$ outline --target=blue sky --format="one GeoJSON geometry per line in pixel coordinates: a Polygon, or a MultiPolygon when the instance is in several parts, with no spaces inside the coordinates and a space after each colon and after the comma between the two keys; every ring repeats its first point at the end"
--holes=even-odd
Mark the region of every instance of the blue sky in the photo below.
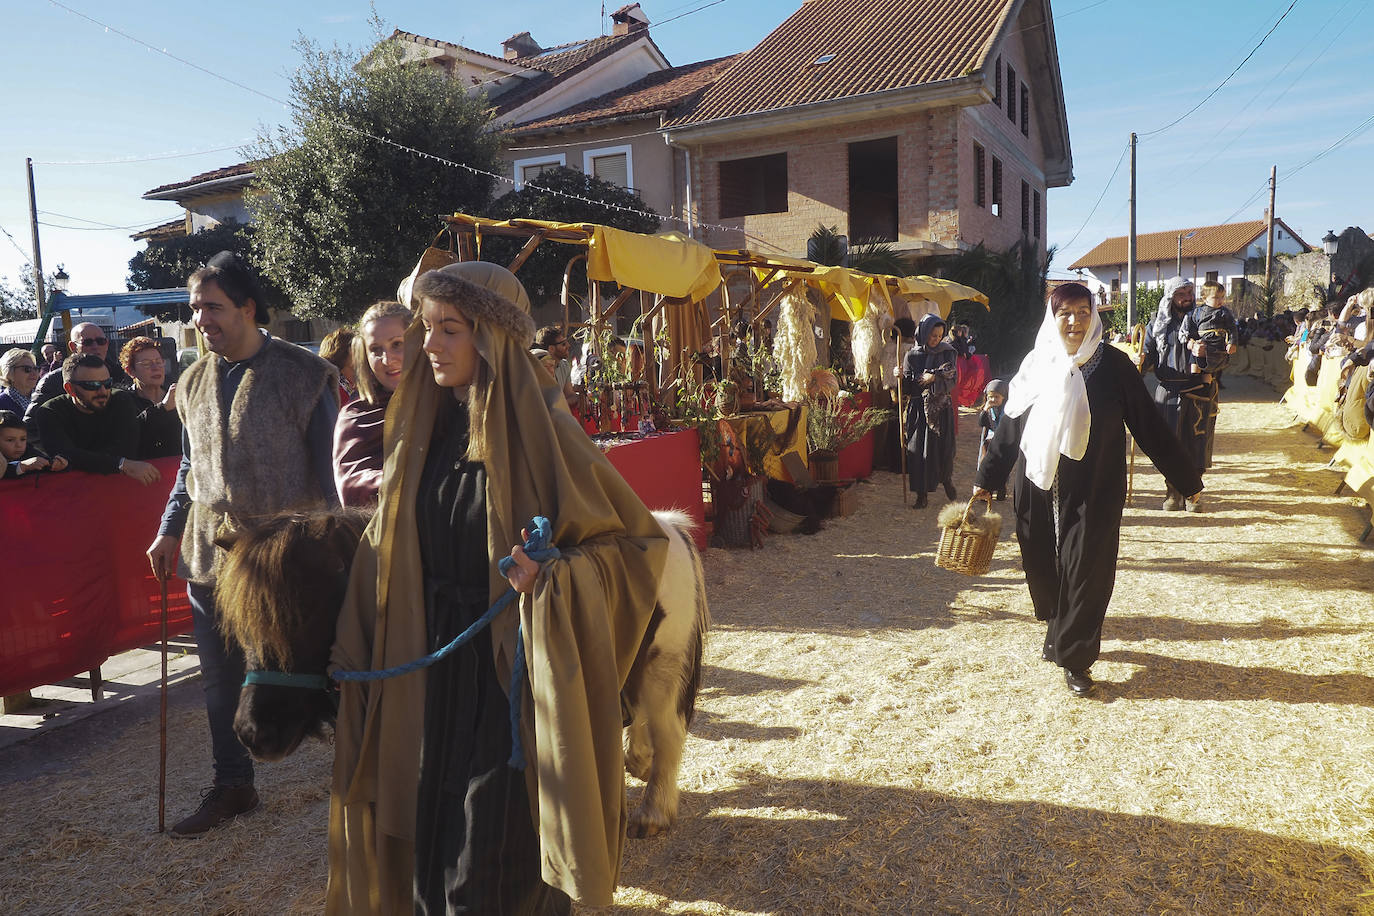
{"type": "MultiPolygon", "coordinates": [[[[1074,159],[1075,182],[1047,195],[1048,240],[1059,247],[1058,272],[1103,238],[1127,232],[1127,162],[1121,157],[1131,130],[1140,134],[1138,228],[1144,232],[1262,216],[1269,166],[1279,166],[1278,212],[1309,244],[1350,224],[1374,230],[1374,183],[1368,181],[1374,97],[1366,63],[1374,58],[1374,14],[1365,0],[1158,0],[1057,0],[1053,4],[1074,159]],[[1291,12],[1220,91],[1181,123],[1152,135],[1205,99],[1268,33],[1292,3],[1291,12]],[[1342,145],[1293,173],[1351,132],[1342,145]]],[[[14,281],[26,265],[30,242],[24,158],[34,158],[41,226],[44,268],[65,264],[75,293],[122,290],[128,260],[141,245],[127,238],[134,230],[178,216],[173,204],[140,200],[151,187],[242,160],[237,150],[263,127],[283,122],[286,112],[260,94],[285,99],[287,77],[298,61],[291,44],[299,32],[319,41],[361,47],[371,41],[368,3],[243,0],[234,4],[195,4],[126,0],[0,0],[0,33],[8,38],[0,66],[0,228],[0,275],[14,281]],[[243,85],[236,87],[120,36],[120,31],[243,85]]],[[[384,24],[499,54],[501,40],[526,28],[546,47],[601,31],[600,0],[521,0],[503,4],[376,0],[384,24]]],[[[749,49],[800,5],[798,0],[642,0],[656,41],[675,65],[749,49]]]]}

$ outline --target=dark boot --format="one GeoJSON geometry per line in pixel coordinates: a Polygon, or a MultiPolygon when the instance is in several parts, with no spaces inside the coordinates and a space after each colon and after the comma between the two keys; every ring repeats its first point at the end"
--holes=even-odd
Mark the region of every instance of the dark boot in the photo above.
{"type": "Polygon", "coordinates": [[[944,491],[949,500],[953,500],[957,499],[957,492],[950,478],[946,478],[943,482],[944,491]]]}
{"type": "Polygon", "coordinates": [[[1089,670],[1074,671],[1065,668],[1065,676],[1066,684],[1072,693],[1076,696],[1082,697],[1088,695],[1093,689],[1095,685],[1089,670]]]}
{"type": "Polygon", "coordinates": [[[213,786],[202,793],[203,800],[197,811],[174,825],[170,832],[173,837],[182,838],[199,836],[233,818],[255,810],[261,803],[253,785],[235,786],[213,786]]]}
{"type": "Polygon", "coordinates": [[[918,509],[925,509],[928,505],[928,494],[924,492],[921,492],[916,495],[916,501],[913,508],[918,509]]]}

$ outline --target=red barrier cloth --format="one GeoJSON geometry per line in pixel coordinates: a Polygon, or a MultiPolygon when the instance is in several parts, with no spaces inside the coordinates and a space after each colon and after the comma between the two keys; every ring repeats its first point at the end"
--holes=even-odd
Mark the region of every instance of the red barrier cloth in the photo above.
{"type": "Polygon", "coordinates": [[[962,407],[978,406],[981,401],[983,389],[991,377],[989,360],[985,354],[975,354],[966,358],[961,357],[956,360],[959,376],[955,396],[957,406],[962,407]]]}
{"type": "Polygon", "coordinates": [[[617,442],[605,451],[608,458],[650,510],[677,509],[687,512],[696,524],[695,540],[699,548],[707,547],[707,537],[701,479],[701,459],[698,435],[694,428],[641,438],[626,438],[617,442]]]}
{"type": "MultiPolygon", "coordinates": [[[[15,694],[43,684],[55,683],[97,667],[112,655],[160,641],[160,588],[149,567],[145,551],[154,538],[181,459],[174,457],[154,460],[162,479],[146,487],[123,475],[104,475],[70,471],[0,481],[0,555],[6,558],[0,592],[0,695],[15,694]]],[[[191,613],[183,581],[173,578],[169,583],[169,633],[182,634],[191,631],[191,613]]]]}

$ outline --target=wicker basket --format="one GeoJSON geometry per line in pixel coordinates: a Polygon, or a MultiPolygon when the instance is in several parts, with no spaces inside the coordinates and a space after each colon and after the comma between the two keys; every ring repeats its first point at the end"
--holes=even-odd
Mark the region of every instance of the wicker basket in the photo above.
{"type": "Polygon", "coordinates": [[[1001,527],[1001,518],[991,511],[991,500],[986,497],[973,497],[961,513],[955,504],[940,514],[941,536],[935,562],[936,566],[966,575],[982,575],[989,570],[1001,527]],[[986,503],[985,513],[980,517],[973,516],[973,506],[980,500],[986,503]]]}

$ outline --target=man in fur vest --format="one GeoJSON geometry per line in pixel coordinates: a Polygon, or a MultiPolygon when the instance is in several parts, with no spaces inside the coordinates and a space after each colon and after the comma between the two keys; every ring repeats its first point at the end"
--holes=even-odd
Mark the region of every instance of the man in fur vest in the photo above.
{"type": "Polygon", "coordinates": [[[197,811],[171,827],[173,837],[195,837],[259,805],[251,757],[234,733],[233,722],[246,667],[240,648],[226,643],[219,630],[213,590],[223,552],[214,544],[217,535],[247,521],[282,511],[336,505],[332,460],[332,435],[338,410],[338,377],[333,365],[301,348],[270,337],[258,326],[268,323],[268,311],[257,279],[232,252],[221,252],[187,282],[194,323],[210,352],[185,371],[178,385],[177,408],[183,423],[183,459],[156,538],[147,552],[155,575],[162,578],[175,572],[187,581],[212,741],[214,779],[197,811]]]}

